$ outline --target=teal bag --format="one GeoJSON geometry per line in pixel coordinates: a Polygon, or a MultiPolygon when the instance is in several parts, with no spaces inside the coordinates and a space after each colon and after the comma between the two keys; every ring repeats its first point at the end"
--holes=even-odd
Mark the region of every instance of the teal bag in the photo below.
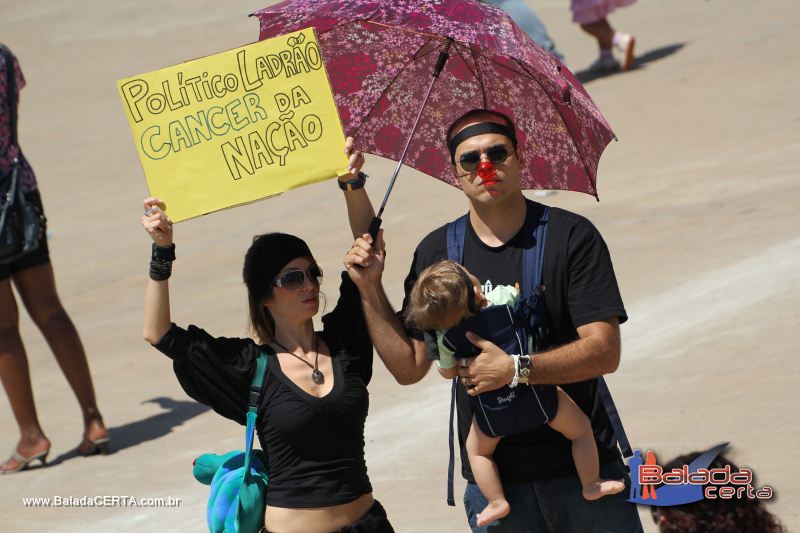
{"type": "Polygon", "coordinates": [[[257,533],[263,528],[268,480],[263,452],[259,450],[252,450],[256,418],[267,368],[267,356],[262,352],[258,356],[256,370],[251,384],[246,429],[246,448],[244,452],[237,450],[220,455],[210,453],[199,456],[193,463],[193,475],[199,482],[212,486],[207,506],[207,524],[211,533],[257,533]]]}

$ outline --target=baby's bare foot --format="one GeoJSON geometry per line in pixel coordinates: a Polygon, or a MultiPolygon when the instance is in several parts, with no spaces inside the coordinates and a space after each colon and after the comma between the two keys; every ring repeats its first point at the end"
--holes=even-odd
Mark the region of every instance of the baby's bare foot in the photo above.
{"type": "Polygon", "coordinates": [[[598,480],[590,484],[583,489],[583,497],[587,500],[596,500],[602,497],[618,493],[624,490],[625,486],[624,482],[620,480],[612,480],[598,479],[598,480]]]}
{"type": "Polygon", "coordinates": [[[510,504],[505,500],[500,500],[495,502],[490,502],[482,512],[477,515],[477,526],[481,527],[500,519],[508,515],[510,511],[510,504]]]}

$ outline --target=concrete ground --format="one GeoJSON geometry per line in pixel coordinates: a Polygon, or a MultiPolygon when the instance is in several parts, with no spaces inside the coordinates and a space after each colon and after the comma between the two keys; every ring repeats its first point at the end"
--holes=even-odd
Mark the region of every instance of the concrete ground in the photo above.
{"type": "MultiPolygon", "coordinates": [[[[586,86],[620,138],[604,153],[599,174],[600,204],[587,195],[562,192],[544,201],[588,216],[601,230],[611,250],[630,320],[625,326],[622,367],[608,379],[634,445],[656,451],[659,461],[730,440],[729,457],[757,472],[757,485],[772,485],[777,495],[768,507],[792,530],[800,528],[793,442],[798,438],[798,351],[794,337],[800,325],[800,187],[797,167],[800,151],[800,73],[800,9],[794,0],[748,1],[644,0],[613,15],[611,23],[637,36],[638,67],[632,72],[588,80],[586,86]]],[[[117,79],[245,44],[258,38],[257,22],[245,16],[266,2],[75,0],[68,2],[2,0],[0,35],[17,53],[29,82],[21,101],[20,141],[38,174],[52,234],[50,245],[61,297],[81,333],[115,452],[107,457],[75,458],[82,428],[78,406],[41,335],[22,312],[21,329],[30,360],[39,415],[53,446],[51,467],[0,478],[0,513],[4,531],[203,531],[206,489],[191,478],[191,460],[200,453],[241,448],[242,430],[189,400],[178,387],[168,361],[142,341],[139,333],[150,241],[140,228],[141,200],[148,193],[114,84],[117,79]],[[115,496],[181,498],[179,507],[25,508],[22,497],[115,496]]],[[[199,324],[217,335],[246,336],[246,299],[240,277],[242,255],[254,233],[280,229],[306,237],[323,267],[336,270],[349,243],[343,204],[334,185],[325,182],[273,199],[180,224],[175,228],[179,257],[171,284],[174,320],[199,324]]],[[[367,428],[367,461],[375,491],[399,532],[466,532],[462,505],[448,509],[445,500],[448,385],[433,374],[416,386],[401,387],[377,364],[367,428]]],[[[400,304],[403,279],[415,245],[428,230],[461,214],[466,204],[459,190],[405,169],[384,217],[390,253],[384,282],[394,303],[400,304]]],[[[571,23],[566,1],[532,1],[576,72],[595,59],[594,43],[571,23]]],[[[0,401],[0,453],[12,452],[18,430],[7,403],[0,401]]],[[[380,199],[392,164],[376,158],[368,160],[372,198],[380,199]]],[[[332,295],[336,288],[330,278],[323,289],[332,295]]],[[[644,511],[646,531],[656,530],[644,511]]]]}

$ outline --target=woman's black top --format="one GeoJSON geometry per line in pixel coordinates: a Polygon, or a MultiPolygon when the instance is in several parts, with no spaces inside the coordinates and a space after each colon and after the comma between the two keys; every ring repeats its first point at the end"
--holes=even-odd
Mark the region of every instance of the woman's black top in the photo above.
{"type": "Polygon", "coordinates": [[[348,276],[343,272],[339,299],[334,310],[323,317],[323,331],[319,333],[331,351],[334,385],[329,395],[319,398],[306,393],[284,375],[274,351],[268,346],[259,346],[251,339],[214,337],[194,325],[184,329],[174,325],[154,347],[173,359],[175,375],[187,394],[225,417],[245,425],[248,405],[248,393],[259,351],[268,355],[267,379],[257,418],[257,434],[266,456],[269,479],[267,501],[270,506],[290,508],[314,508],[344,504],[372,491],[364,458],[364,425],[368,410],[367,386],[371,378],[373,353],[357,289],[348,276]]]}

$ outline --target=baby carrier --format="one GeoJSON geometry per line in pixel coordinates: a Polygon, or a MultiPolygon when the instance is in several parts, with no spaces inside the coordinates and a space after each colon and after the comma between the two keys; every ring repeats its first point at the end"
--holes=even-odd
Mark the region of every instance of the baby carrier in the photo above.
{"type": "MultiPolygon", "coordinates": [[[[543,259],[550,211],[549,207],[527,200],[527,213],[523,229],[523,247],[522,274],[519,301],[513,309],[508,306],[494,306],[486,308],[460,325],[448,331],[444,340],[447,347],[454,350],[457,358],[477,356],[481,351],[465,338],[464,333],[469,330],[496,344],[508,354],[532,354],[549,347],[545,325],[544,306],[541,290],[543,259]]],[[[554,414],[558,408],[555,386],[534,386],[518,385],[515,389],[508,386],[470,398],[476,421],[483,432],[492,436],[504,436],[531,430],[549,421],[548,413],[554,414]]],[[[607,386],[602,376],[597,378],[597,393],[606,411],[624,458],[633,454],[607,386]]],[[[466,226],[468,214],[446,225],[448,259],[462,264],[466,226]]],[[[453,489],[454,467],[454,434],[453,430],[458,377],[452,383],[449,428],[448,506],[455,506],[453,489]]]]}
{"type": "MultiPolygon", "coordinates": [[[[527,354],[540,352],[545,348],[540,286],[541,282],[541,259],[546,233],[547,210],[544,210],[535,230],[533,245],[525,250],[527,261],[523,260],[523,289],[515,306],[495,305],[484,308],[445,333],[443,337],[443,345],[452,351],[457,359],[476,357],[481,351],[466,338],[465,333],[470,331],[485,339],[489,340],[508,354],[527,354]]],[[[556,386],[534,386],[520,385],[513,388],[507,385],[469,398],[478,425],[485,434],[494,437],[501,437],[526,432],[549,422],[557,408],[556,386]]]]}

